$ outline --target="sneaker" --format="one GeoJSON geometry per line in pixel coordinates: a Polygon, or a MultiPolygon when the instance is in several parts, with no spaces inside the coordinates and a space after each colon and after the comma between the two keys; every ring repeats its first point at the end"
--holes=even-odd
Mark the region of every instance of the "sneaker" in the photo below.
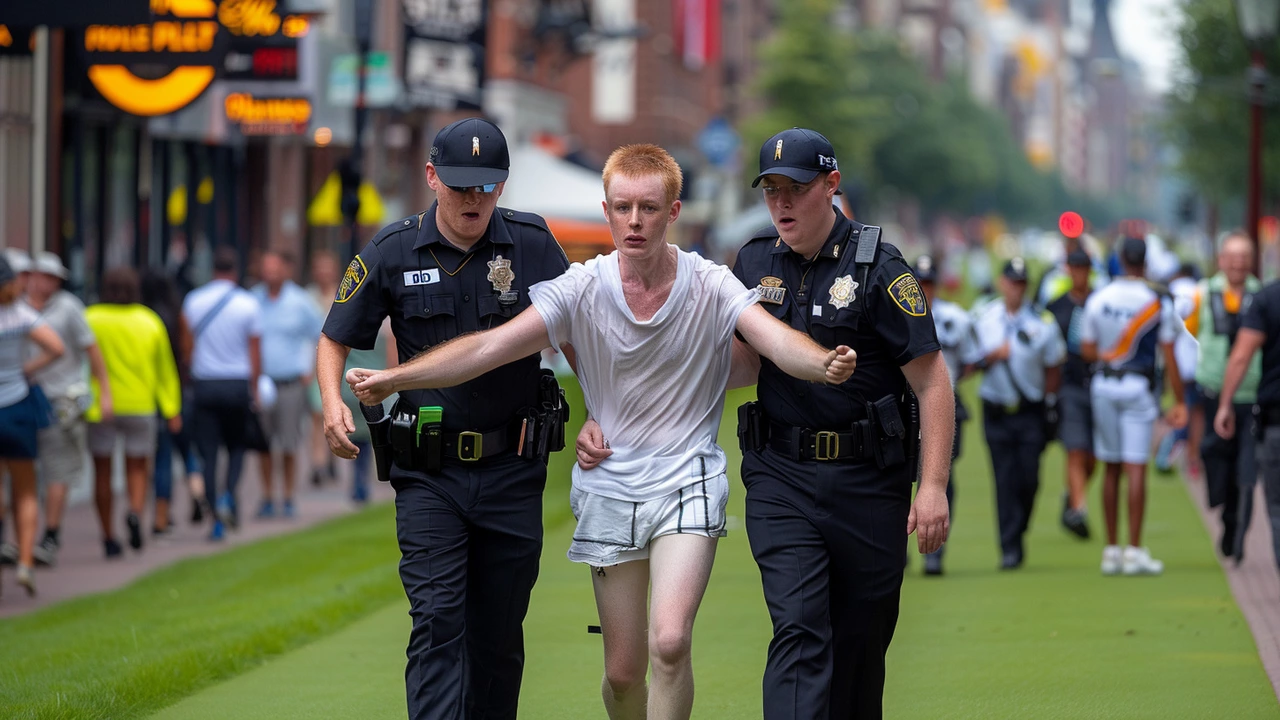
{"type": "Polygon", "coordinates": [[[276,515],[274,504],[272,500],[263,500],[255,517],[258,519],[267,519],[274,518],[276,515]]]}
{"type": "Polygon", "coordinates": [[[923,571],[925,576],[941,576],[943,573],[942,559],[940,555],[936,553],[930,553],[925,556],[924,567],[923,571]]]}
{"type": "Polygon", "coordinates": [[[0,566],[7,565],[16,565],[19,553],[16,545],[9,543],[4,543],[0,545],[0,566]]]}
{"type": "Polygon", "coordinates": [[[126,515],[126,523],[129,534],[128,542],[130,547],[136,550],[141,550],[143,543],[140,518],[135,514],[131,512],[126,515]]]}
{"type": "Polygon", "coordinates": [[[227,529],[236,529],[238,526],[238,521],[234,509],[231,497],[229,493],[224,493],[218,498],[215,516],[227,529]]]}
{"type": "Polygon", "coordinates": [[[1107,545],[1103,551],[1101,565],[1101,571],[1103,575],[1116,575],[1121,572],[1123,561],[1123,552],[1121,547],[1117,545],[1107,545]]]}
{"type": "Polygon", "coordinates": [[[105,558],[110,559],[117,558],[121,556],[123,552],[122,547],[115,539],[107,539],[103,541],[105,558]]]}
{"type": "Polygon", "coordinates": [[[296,516],[296,509],[292,499],[287,499],[283,501],[282,512],[282,516],[286,519],[294,519],[296,516]]]}
{"type": "Polygon", "coordinates": [[[24,588],[30,597],[36,596],[36,589],[34,581],[34,576],[32,567],[18,564],[16,578],[18,584],[24,588]]]}
{"type": "Polygon", "coordinates": [[[1163,563],[1151,557],[1149,551],[1145,548],[1129,546],[1123,550],[1122,570],[1124,575],[1160,575],[1163,570],[1163,563]]]}
{"type": "Polygon", "coordinates": [[[1079,509],[1069,509],[1064,512],[1062,519],[1062,523],[1064,528],[1081,539],[1088,540],[1090,537],[1090,532],[1087,523],[1087,511],[1083,508],[1079,509]]]}
{"type": "Polygon", "coordinates": [[[214,520],[209,538],[210,542],[220,542],[224,540],[225,532],[223,523],[219,520],[214,520]]]}
{"type": "Polygon", "coordinates": [[[191,521],[190,519],[191,524],[196,525],[202,523],[205,514],[204,509],[204,500],[196,500],[192,502],[191,521]]]}
{"type": "Polygon", "coordinates": [[[1024,562],[1023,553],[1016,551],[1010,551],[1004,553],[1002,557],[1001,570],[1012,570],[1020,568],[1024,562]]]}
{"type": "Polygon", "coordinates": [[[33,558],[37,565],[52,567],[56,566],[59,543],[51,537],[46,535],[44,539],[33,548],[33,558]]]}

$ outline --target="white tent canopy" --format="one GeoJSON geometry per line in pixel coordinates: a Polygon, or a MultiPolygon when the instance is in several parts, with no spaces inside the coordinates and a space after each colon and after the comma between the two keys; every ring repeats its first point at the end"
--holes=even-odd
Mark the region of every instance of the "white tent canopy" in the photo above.
{"type": "Polygon", "coordinates": [[[537,147],[527,145],[514,148],[511,154],[511,169],[499,205],[517,210],[535,213],[547,218],[599,222],[604,223],[602,206],[604,195],[600,174],[561,159],[537,147]]]}

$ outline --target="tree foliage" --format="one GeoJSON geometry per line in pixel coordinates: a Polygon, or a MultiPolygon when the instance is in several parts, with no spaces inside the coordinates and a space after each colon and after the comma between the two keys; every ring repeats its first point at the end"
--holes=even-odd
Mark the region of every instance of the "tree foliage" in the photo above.
{"type": "Polygon", "coordinates": [[[796,0],[781,4],[780,21],[774,37],[762,48],[758,91],[768,107],[743,127],[748,148],[754,148],[780,129],[795,126],[817,129],[831,140],[846,178],[856,179],[880,197],[905,194],[917,199],[928,216],[947,214],[957,216],[997,213],[1015,222],[1051,225],[1061,210],[1089,207],[1096,212],[1095,222],[1107,222],[1111,215],[1103,203],[1089,203],[1068,194],[1057,175],[1034,169],[1000,113],[977,103],[958,79],[934,83],[895,37],[832,28],[835,0],[796,0]]]}
{"type": "MultiPolygon", "coordinates": [[[[1181,50],[1180,73],[1169,101],[1169,113],[1166,127],[1168,138],[1181,152],[1180,168],[1208,198],[1220,202],[1243,198],[1247,189],[1249,126],[1249,91],[1246,75],[1250,54],[1240,31],[1232,0],[1185,0],[1181,6],[1182,20],[1178,30],[1181,50]]],[[[1280,113],[1272,101],[1264,111],[1264,185],[1273,197],[1280,186],[1280,113]]],[[[1280,72],[1280,44],[1273,42],[1262,54],[1269,71],[1280,72]]],[[[1274,98],[1275,92],[1273,82],[1268,95],[1274,98]]]]}

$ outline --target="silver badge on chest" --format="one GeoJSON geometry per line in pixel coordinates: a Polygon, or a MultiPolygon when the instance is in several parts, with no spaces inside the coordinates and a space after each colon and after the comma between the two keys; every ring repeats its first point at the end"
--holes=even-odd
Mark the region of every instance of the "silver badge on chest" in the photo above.
{"type": "Polygon", "coordinates": [[[851,275],[846,275],[836,279],[833,283],[829,291],[830,295],[829,303],[837,309],[843,309],[849,306],[855,298],[855,292],[859,284],[853,280],[851,275]]]}

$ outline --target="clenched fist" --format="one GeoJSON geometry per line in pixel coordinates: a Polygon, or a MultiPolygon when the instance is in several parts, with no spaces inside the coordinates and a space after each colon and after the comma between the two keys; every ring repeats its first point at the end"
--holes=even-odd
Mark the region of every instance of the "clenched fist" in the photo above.
{"type": "Polygon", "coordinates": [[[826,365],[826,381],[831,384],[841,384],[849,378],[855,369],[857,356],[856,352],[847,346],[841,345],[829,353],[826,365]]]}

